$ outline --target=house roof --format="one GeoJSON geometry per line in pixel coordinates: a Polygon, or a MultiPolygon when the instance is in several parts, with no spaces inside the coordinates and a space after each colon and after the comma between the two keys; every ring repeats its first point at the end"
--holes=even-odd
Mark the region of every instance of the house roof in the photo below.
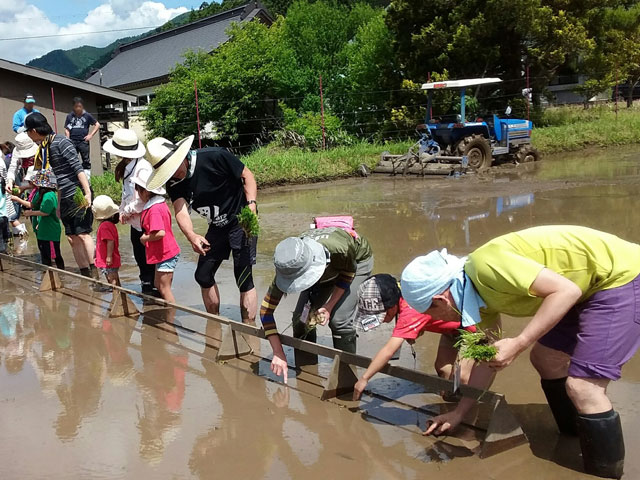
{"type": "Polygon", "coordinates": [[[110,87],[132,86],[157,83],[168,76],[171,70],[184,60],[183,55],[188,50],[211,52],[228,40],[226,30],[234,22],[245,22],[257,17],[264,21],[271,22],[271,18],[266,10],[257,1],[163,32],[142,39],[119,47],[111,61],[86,81],[110,87]]]}
{"type": "Polygon", "coordinates": [[[135,96],[110,88],[89,83],[78,79],[17,63],[2,59],[0,59],[0,70],[6,70],[54,83],[65,85],[79,90],[90,92],[96,95],[98,100],[110,102],[114,100],[134,102],[137,100],[135,96]]]}

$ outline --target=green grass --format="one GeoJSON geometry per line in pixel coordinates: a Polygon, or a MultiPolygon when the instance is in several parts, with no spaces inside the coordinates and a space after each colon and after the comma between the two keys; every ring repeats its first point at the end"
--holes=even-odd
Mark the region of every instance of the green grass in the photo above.
{"type": "Polygon", "coordinates": [[[290,183],[308,183],[355,175],[361,163],[371,167],[377,164],[383,151],[387,150],[393,153],[405,153],[413,142],[408,141],[389,144],[373,144],[362,142],[352,146],[344,147],[337,147],[329,150],[315,152],[307,151],[297,148],[281,148],[269,145],[261,148],[241,159],[254,174],[260,186],[290,183]]]}
{"type": "Polygon", "coordinates": [[[578,150],[589,147],[603,147],[618,146],[640,142],[640,106],[635,105],[630,110],[620,103],[617,120],[613,103],[595,106],[586,110],[579,106],[549,108],[544,112],[542,123],[548,126],[533,129],[532,140],[534,145],[541,153],[546,154],[578,150]]]}
{"type": "Polygon", "coordinates": [[[91,185],[94,192],[94,196],[105,195],[109,196],[116,204],[120,204],[122,192],[122,187],[121,183],[117,182],[113,173],[111,172],[105,172],[104,174],[99,176],[93,175],[91,177],[91,185]]]}

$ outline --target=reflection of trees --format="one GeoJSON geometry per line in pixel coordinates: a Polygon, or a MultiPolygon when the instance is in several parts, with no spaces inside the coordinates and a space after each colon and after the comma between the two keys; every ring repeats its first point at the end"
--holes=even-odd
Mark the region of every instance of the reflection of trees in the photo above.
{"type": "MultiPolygon", "coordinates": [[[[140,432],[140,456],[152,465],[161,461],[167,444],[173,439],[180,424],[180,414],[185,391],[185,371],[188,357],[184,352],[170,353],[171,346],[163,340],[173,342],[178,341],[174,326],[168,323],[159,324],[155,318],[144,316],[143,323],[147,326],[141,337],[142,370],[136,374],[136,380],[140,388],[142,400],[142,410],[139,414],[138,428],[140,432]],[[157,324],[158,329],[149,328],[157,324]]],[[[157,316],[159,310],[152,312],[157,316]]]]}
{"type": "MultiPolygon", "coordinates": [[[[56,433],[62,440],[75,438],[84,419],[93,416],[96,412],[99,406],[104,381],[106,373],[106,351],[103,338],[98,329],[91,327],[86,323],[75,323],[71,333],[71,338],[73,362],[73,369],[68,373],[71,377],[57,387],[56,391],[63,408],[56,421],[56,433]]],[[[69,304],[65,303],[63,308],[67,311],[66,315],[58,315],[55,319],[69,318],[69,304]]],[[[67,340],[59,339],[58,342],[67,340]]]]}

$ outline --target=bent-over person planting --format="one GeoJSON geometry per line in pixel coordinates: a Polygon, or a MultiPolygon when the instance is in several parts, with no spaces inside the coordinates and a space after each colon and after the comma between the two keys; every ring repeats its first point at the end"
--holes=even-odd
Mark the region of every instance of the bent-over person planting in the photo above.
{"type": "MultiPolygon", "coordinates": [[[[542,226],[508,234],[494,239],[470,254],[466,260],[436,251],[412,261],[402,273],[402,291],[408,303],[418,311],[446,320],[469,317],[482,319],[482,326],[498,324],[501,312],[512,317],[533,317],[517,336],[496,341],[497,354],[491,362],[475,364],[468,385],[486,389],[494,371],[509,366],[517,356],[533,345],[529,358],[541,377],[541,385],[559,429],[565,435],[579,435],[585,472],[603,477],[620,478],[623,472],[624,442],[619,413],[614,410],[606,392],[609,381],[620,379],[622,366],[634,355],[640,343],[640,245],[628,242],[613,235],[578,226],[542,226]]],[[[425,433],[445,433],[457,426],[473,404],[473,400],[464,397],[455,410],[435,418],[425,433]]]]}

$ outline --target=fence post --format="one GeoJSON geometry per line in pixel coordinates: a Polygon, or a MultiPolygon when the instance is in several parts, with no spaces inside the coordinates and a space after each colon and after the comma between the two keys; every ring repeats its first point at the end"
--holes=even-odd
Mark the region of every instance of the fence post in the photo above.
{"type": "Polygon", "coordinates": [[[322,79],[322,75],[320,75],[319,78],[319,84],[321,105],[321,115],[322,137],[322,146],[323,150],[326,149],[326,137],[325,130],[324,107],[323,92],[322,79]]]}
{"type": "Polygon", "coordinates": [[[616,122],[618,119],[618,101],[619,89],[618,91],[619,79],[618,66],[616,62],[615,79],[615,108],[616,122]]]}
{"type": "Polygon", "coordinates": [[[530,99],[529,101],[530,95],[530,80],[529,71],[529,67],[527,64],[526,69],[526,89],[527,109],[527,119],[529,122],[530,118],[530,104],[529,106],[530,99]]]}
{"type": "Polygon", "coordinates": [[[194,79],[194,84],[195,98],[196,108],[197,124],[198,144],[199,148],[202,148],[201,141],[200,127],[199,106],[198,96],[197,81],[198,80],[194,79]]]}
{"type": "Polygon", "coordinates": [[[54,89],[55,88],[51,87],[52,108],[53,109],[54,129],[56,134],[58,133],[57,124],[56,113],[55,98],[54,93],[54,89]]]}

